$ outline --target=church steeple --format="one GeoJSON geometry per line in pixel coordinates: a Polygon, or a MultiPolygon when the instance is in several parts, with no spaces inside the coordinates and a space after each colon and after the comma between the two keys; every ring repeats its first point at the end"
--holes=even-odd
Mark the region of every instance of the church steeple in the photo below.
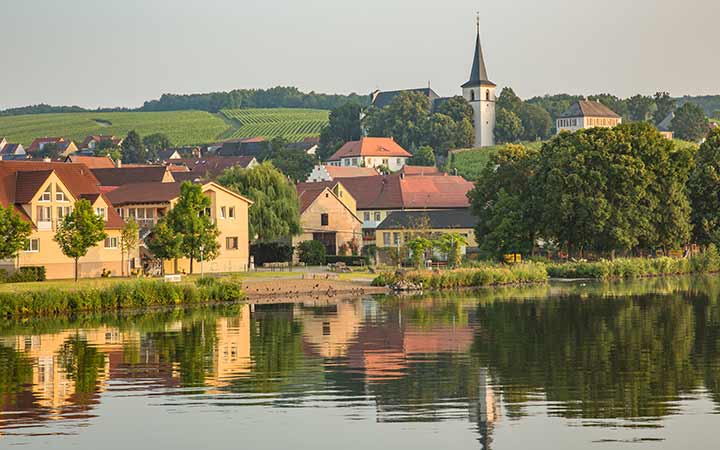
{"type": "Polygon", "coordinates": [[[472,67],[469,80],[461,86],[464,88],[485,85],[495,86],[496,85],[489,80],[482,50],[479,25],[479,13],[477,19],[477,37],[472,67]]]}

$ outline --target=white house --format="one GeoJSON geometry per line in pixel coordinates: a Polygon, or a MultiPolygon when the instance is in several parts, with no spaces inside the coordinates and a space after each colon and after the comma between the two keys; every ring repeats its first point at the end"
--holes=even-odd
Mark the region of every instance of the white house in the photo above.
{"type": "Polygon", "coordinates": [[[345,143],[339,150],[328,159],[327,164],[332,166],[349,167],[363,167],[372,168],[385,167],[392,172],[396,172],[402,169],[405,165],[407,161],[412,155],[395,142],[393,138],[370,137],[363,137],[359,140],[345,143]]]}
{"type": "Polygon", "coordinates": [[[622,117],[603,104],[597,101],[589,101],[583,100],[575,103],[560,115],[556,121],[557,134],[563,131],[575,132],[581,129],[586,129],[598,127],[607,128],[614,127],[622,123],[622,117]]]}

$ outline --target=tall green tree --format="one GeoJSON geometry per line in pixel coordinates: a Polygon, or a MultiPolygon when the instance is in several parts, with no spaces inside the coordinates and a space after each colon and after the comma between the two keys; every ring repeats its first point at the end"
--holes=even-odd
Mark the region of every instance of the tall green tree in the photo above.
{"type": "Polygon", "coordinates": [[[22,218],[12,205],[4,206],[0,204],[0,236],[3,236],[0,240],[0,260],[14,258],[20,250],[25,249],[28,245],[28,239],[32,231],[32,227],[30,223],[22,218]]]}
{"type": "Polygon", "coordinates": [[[188,182],[184,182],[181,187],[181,192],[179,200],[167,215],[168,226],[181,238],[180,248],[182,255],[190,259],[190,273],[193,273],[194,261],[199,260],[209,261],[214,259],[218,256],[220,246],[217,240],[220,233],[209,212],[212,203],[210,198],[202,192],[202,186],[188,182]]]}
{"type": "Polygon", "coordinates": [[[498,97],[496,105],[498,109],[501,108],[505,109],[507,111],[517,114],[520,110],[523,105],[523,101],[516,95],[513,89],[509,87],[504,87],[498,97]]]}
{"type": "Polygon", "coordinates": [[[104,218],[97,215],[89,201],[83,199],[76,202],[72,211],[64,217],[59,226],[54,238],[64,255],[74,259],[74,273],[75,281],[78,281],[78,271],[79,259],[87,254],[88,250],[104,240],[107,236],[104,230],[105,223],[104,218]]]}
{"type": "Polygon", "coordinates": [[[419,166],[427,166],[431,167],[435,166],[436,162],[434,152],[431,146],[422,146],[415,152],[411,158],[409,158],[407,163],[410,165],[419,166]]]}
{"type": "Polygon", "coordinates": [[[656,125],[660,124],[668,115],[674,111],[675,107],[675,101],[668,92],[658,92],[654,95],[654,99],[656,108],[653,114],[653,120],[656,125]]]}
{"type": "Polygon", "coordinates": [[[37,156],[41,158],[48,158],[52,160],[58,159],[61,155],[60,149],[56,143],[51,142],[44,145],[42,149],[38,152],[37,156]]]}
{"type": "Polygon", "coordinates": [[[676,137],[684,140],[696,142],[706,136],[709,128],[709,122],[702,108],[692,103],[686,103],[675,111],[675,116],[672,122],[672,127],[676,137]]]}
{"type": "Polygon", "coordinates": [[[335,152],[346,142],[358,140],[362,135],[361,115],[362,115],[364,108],[355,103],[347,103],[334,109],[330,112],[328,125],[321,131],[318,153],[318,157],[323,161],[330,157],[335,152]]]}
{"type": "Polygon", "coordinates": [[[280,170],[288,177],[295,182],[302,182],[306,180],[312,171],[314,167],[318,162],[317,158],[302,151],[289,148],[287,148],[275,154],[270,160],[276,168],[280,170]]]}
{"type": "Polygon", "coordinates": [[[651,118],[653,109],[655,106],[655,102],[653,98],[639,94],[629,98],[626,102],[628,111],[629,119],[633,121],[645,121],[651,118]]]}
{"type": "Polygon", "coordinates": [[[473,110],[471,106],[463,96],[454,96],[442,102],[437,109],[436,113],[442,114],[451,117],[456,123],[466,119],[472,122],[473,118],[473,110]]]}
{"type": "Polygon", "coordinates": [[[693,236],[696,242],[703,245],[713,244],[720,245],[720,129],[713,129],[706,140],[700,147],[695,158],[696,163],[688,184],[689,188],[692,207],[692,214],[693,236]]]}
{"type": "Polygon", "coordinates": [[[121,267],[122,275],[125,276],[125,255],[127,255],[128,263],[127,273],[130,274],[130,268],[129,266],[131,253],[139,246],[139,227],[135,219],[131,217],[124,225],[121,232],[120,246],[121,254],[121,267]]]}
{"type": "Polygon", "coordinates": [[[392,137],[404,148],[416,148],[427,143],[427,136],[429,128],[431,106],[428,97],[419,92],[404,91],[399,94],[384,108],[372,108],[366,117],[366,124],[370,135],[380,137],[392,137]]]}
{"type": "Polygon", "coordinates": [[[528,141],[541,140],[545,139],[549,137],[553,126],[552,119],[549,113],[541,107],[533,104],[525,103],[520,110],[518,115],[521,120],[524,130],[523,139],[528,141]]]}
{"type": "MultiPolygon", "coordinates": [[[[166,218],[163,218],[154,226],[149,236],[144,242],[150,252],[157,258],[161,260],[161,271],[164,276],[164,260],[176,260],[182,256],[182,237],[170,227],[166,218]]],[[[174,270],[177,271],[177,265],[174,270]]]]}
{"type": "Polygon", "coordinates": [[[143,145],[147,151],[147,159],[154,161],[157,157],[159,152],[168,149],[172,147],[172,143],[170,139],[166,134],[162,133],[155,133],[144,137],[142,140],[143,145]]]}
{"type": "Polygon", "coordinates": [[[123,141],[121,147],[123,162],[130,163],[144,163],[147,161],[147,157],[141,137],[135,130],[131,130],[123,141]]]}
{"type": "Polygon", "coordinates": [[[524,134],[524,128],[520,119],[514,112],[504,108],[498,108],[496,117],[495,138],[497,143],[511,143],[519,141],[524,134]]]}
{"type": "Polygon", "coordinates": [[[458,233],[442,233],[434,242],[434,247],[447,256],[448,262],[449,265],[454,268],[459,267],[462,262],[462,254],[461,249],[468,245],[467,239],[462,235],[458,233]]]}
{"type": "Polygon", "coordinates": [[[301,230],[297,193],[294,185],[278,170],[269,162],[264,162],[250,169],[232,168],[225,171],[217,180],[220,184],[251,199],[254,203],[249,213],[249,225],[251,238],[260,241],[271,241],[300,234],[301,230]]]}

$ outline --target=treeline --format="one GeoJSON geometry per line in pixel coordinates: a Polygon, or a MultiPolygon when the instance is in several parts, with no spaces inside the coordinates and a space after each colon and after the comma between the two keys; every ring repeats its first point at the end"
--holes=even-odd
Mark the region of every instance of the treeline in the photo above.
{"type": "Polygon", "coordinates": [[[179,95],[175,94],[164,94],[157,100],[148,101],[138,110],[147,111],[200,110],[211,112],[216,112],[222,109],[263,108],[306,108],[331,110],[351,101],[356,103],[365,105],[369,103],[369,96],[355,94],[343,95],[337,94],[305,93],[294,87],[278,87],[267,89],[238,89],[227,92],[216,92],[212,93],[179,95]]]}
{"type": "Polygon", "coordinates": [[[539,150],[511,144],[501,149],[490,161],[470,195],[474,212],[478,218],[476,233],[480,247],[496,257],[506,253],[536,254],[539,242],[547,252],[561,251],[575,257],[629,255],[662,250],[679,249],[692,242],[703,245],[720,244],[720,183],[717,178],[720,149],[720,130],[713,130],[699,150],[692,144],[680,145],[664,138],[647,122],[633,122],[610,129],[596,128],[561,134],[544,143],[539,150]]]}

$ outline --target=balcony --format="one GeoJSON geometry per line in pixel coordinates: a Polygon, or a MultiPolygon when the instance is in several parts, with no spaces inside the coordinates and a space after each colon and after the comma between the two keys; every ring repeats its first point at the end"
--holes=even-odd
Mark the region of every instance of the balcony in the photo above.
{"type": "Polygon", "coordinates": [[[53,227],[52,226],[52,221],[38,221],[37,223],[37,227],[38,231],[51,231],[53,227]]]}

